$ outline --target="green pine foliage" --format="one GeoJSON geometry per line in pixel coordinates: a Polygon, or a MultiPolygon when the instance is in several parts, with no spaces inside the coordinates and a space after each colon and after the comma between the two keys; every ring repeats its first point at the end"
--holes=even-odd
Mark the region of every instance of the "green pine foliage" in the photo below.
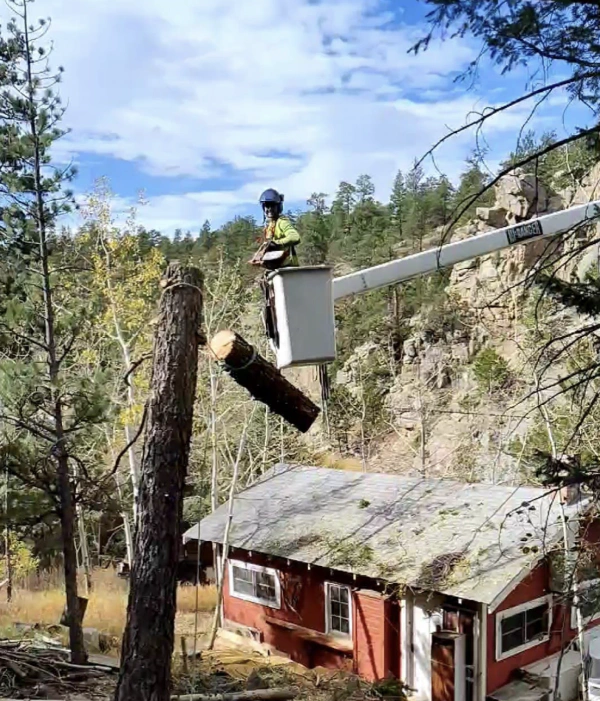
{"type": "Polygon", "coordinates": [[[37,517],[37,530],[64,518],[65,510],[76,501],[104,505],[110,497],[98,475],[98,458],[103,448],[99,430],[111,410],[106,392],[111,376],[110,369],[86,362],[85,350],[92,342],[94,331],[91,321],[98,301],[86,275],[83,252],[74,248],[72,239],[57,227],[58,218],[74,206],[69,184],[75,175],[73,168],[55,167],[50,157],[51,146],[65,134],[60,125],[64,110],[54,89],[63,71],[51,72],[42,41],[45,33],[45,21],[33,26],[26,16],[27,4],[13,7],[18,19],[9,22],[0,36],[0,55],[3,60],[0,96],[0,141],[3,151],[3,163],[0,173],[2,221],[0,228],[0,280],[3,287],[0,308],[0,467],[23,487],[18,507],[10,515],[12,526],[25,528],[37,517]]]}

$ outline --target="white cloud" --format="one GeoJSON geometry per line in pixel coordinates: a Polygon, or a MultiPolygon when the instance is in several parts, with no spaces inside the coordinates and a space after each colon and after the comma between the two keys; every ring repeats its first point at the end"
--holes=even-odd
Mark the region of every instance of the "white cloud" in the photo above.
{"type": "MultiPolygon", "coordinates": [[[[341,179],[352,180],[365,171],[373,176],[379,194],[384,197],[398,168],[406,168],[451,126],[462,124],[466,113],[474,107],[476,96],[448,90],[451,75],[463,69],[476,54],[465,39],[433,45],[419,57],[406,53],[420,34],[417,28],[390,22],[390,13],[377,13],[378,0],[184,0],[176,3],[165,0],[45,0],[31,7],[53,17],[54,64],[62,63],[66,70],[62,93],[69,103],[67,122],[74,130],[60,147],[71,154],[94,153],[139,162],[147,173],[208,179],[221,175],[223,168],[246,173],[246,184],[230,191],[156,197],[140,213],[141,219],[158,227],[197,225],[207,217],[220,222],[239,206],[254,203],[262,187],[270,184],[285,191],[287,201],[303,201],[314,191],[332,192],[341,179]],[[291,155],[276,158],[274,152],[291,155]]],[[[468,138],[453,140],[437,164],[448,173],[455,175],[463,160],[468,138]]],[[[522,113],[497,119],[490,132],[512,129],[522,121],[522,113]]]]}

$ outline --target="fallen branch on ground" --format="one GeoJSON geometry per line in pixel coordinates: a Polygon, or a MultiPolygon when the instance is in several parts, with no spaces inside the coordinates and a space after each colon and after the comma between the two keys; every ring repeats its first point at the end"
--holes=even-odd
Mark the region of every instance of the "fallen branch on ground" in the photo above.
{"type": "MultiPolygon", "coordinates": [[[[113,670],[109,667],[101,665],[76,665],[69,662],[70,653],[68,649],[54,646],[60,643],[45,644],[35,640],[0,640],[0,693],[13,693],[17,691],[27,699],[29,694],[38,698],[38,687],[42,684],[48,694],[70,695],[76,692],[87,698],[91,698],[90,693],[98,684],[102,678],[108,679],[113,670]]],[[[1,696],[0,701],[12,701],[9,697],[1,696]]]]}
{"type": "Polygon", "coordinates": [[[214,695],[200,694],[194,694],[174,695],[170,698],[175,701],[288,701],[295,698],[299,693],[298,689],[292,688],[280,688],[276,689],[262,689],[219,694],[214,695]]]}

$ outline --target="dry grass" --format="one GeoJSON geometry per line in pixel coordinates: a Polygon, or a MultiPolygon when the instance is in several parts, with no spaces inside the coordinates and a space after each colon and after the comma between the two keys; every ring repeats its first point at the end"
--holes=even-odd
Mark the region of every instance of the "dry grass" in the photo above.
{"type": "Polygon", "coordinates": [[[348,471],[361,472],[363,469],[362,463],[359,459],[351,457],[342,457],[332,452],[328,452],[323,454],[318,461],[321,466],[333,469],[348,471]]]}
{"type": "Polygon", "coordinates": [[[208,586],[196,588],[195,586],[179,586],[177,594],[177,609],[179,613],[194,613],[196,610],[196,596],[197,598],[197,607],[199,612],[212,612],[215,607],[217,599],[217,594],[216,587],[212,586],[208,586]]]}
{"type": "MultiPolygon", "coordinates": [[[[49,625],[59,623],[64,608],[65,602],[60,573],[50,572],[28,580],[23,588],[19,587],[14,591],[12,604],[0,602],[0,627],[8,628],[16,622],[49,625]]],[[[113,569],[97,569],[92,574],[93,588],[90,594],[84,620],[84,626],[94,628],[103,633],[120,638],[125,624],[128,589],[128,581],[117,577],[113,569]]],[[[179,586],[177,596],[178,614],[194,613],[196,609],[196,586],[179,586]]],[[[212,587],[199,587],[198,592],[198,611],[205,613],[213,610],[216,600],[216,589],[212,587]]],[[[85,591],[81,587],[80,594],[85,591]]]]}

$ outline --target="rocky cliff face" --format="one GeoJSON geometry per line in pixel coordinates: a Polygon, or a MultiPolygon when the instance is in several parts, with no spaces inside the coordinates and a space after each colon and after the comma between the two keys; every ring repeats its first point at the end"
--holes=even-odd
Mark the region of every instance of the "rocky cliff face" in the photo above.
{"type": "MultiPolygon", "coordinates": [[[[368,469],[503,483],[528,480],[519,450],[540,418],[535,394],[536,384],[531,366],[534,288],[527,284],[540,261],[550,262],[581,245],[581,240],[597,238],[600,228],[595,225],[572,235],[526,244],[454,266],[447,289],[449,324],[433,340],[423,323],[426,311],[410,319],[410,336],[404,341],[401,363],[396,366],[387,387],[386,408],[389,431],[368,447],[368,469]]],[[[517,172],[501,180],[495,188],[495,206],[477,209],[475,220],[455,232],[456,240],[599,198],[600,167],[595,168],[582,185],[559,193],[548,192],[531,173],[517,172]]],[[[372,344],[357,349],[336,380],[355,394],[361,391],[355,367],[382,361],[375,358],[383,350],[372,344]]],[[[561,271],[560,276],[581,280],[598,265],[599,248],[596,243],[581,254],[575,255],[561,271]]],[[[582,323],[575,314],[554,310],[544,321],[546,332],[582,323]]],[[[551,368],[558,376],[560,367],[551,368]]]]}

